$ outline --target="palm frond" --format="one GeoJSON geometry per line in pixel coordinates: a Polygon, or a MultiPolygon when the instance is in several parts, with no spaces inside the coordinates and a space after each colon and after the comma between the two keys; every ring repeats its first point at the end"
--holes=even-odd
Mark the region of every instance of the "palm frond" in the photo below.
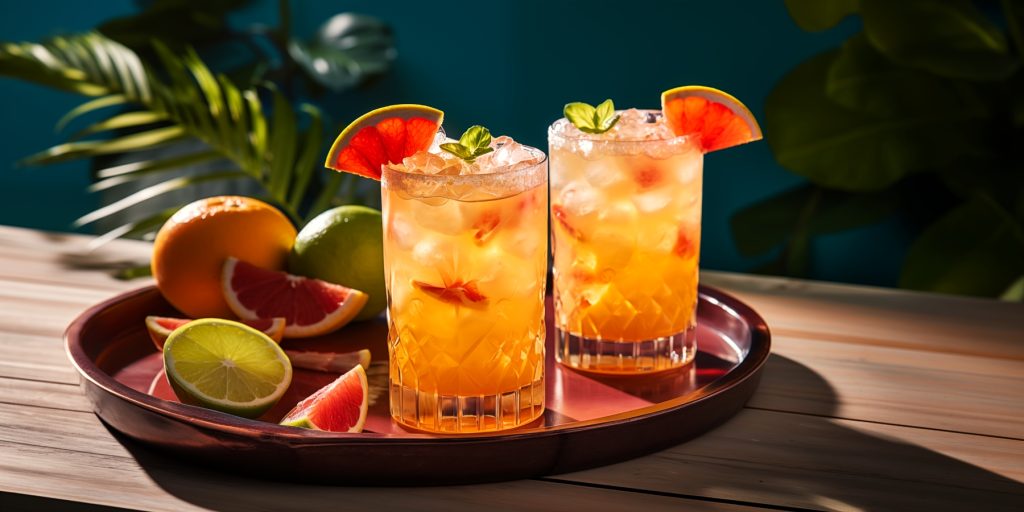
{"type": "MultiPolygon", "coordinates": [[[[206,148],[183,155],[179,153],[154,157],[97,171],[98,180],[89,191],[105,190],[155,173],[173,170],[198,163],[222,160],[226,166],[198,175],[173,178],[132,193],[74,221],[76,226],[92,223],[167,192],[204,182],[244,178],[257,182],[267,198],[294,220],[302,219],[300,210],[311,183],[322,142],[321,113],[313,106],[301,104],[302,119],[281,92],[269,87],[273,103],[268,114],[256,89],[238,87],[225,77],[214,74],[191,48],[178,55],[156,41],[154,47],[158,62],[144,63],[134,51],[99,34],[89,33],[81,35],[55,38],[45,43],[8,43],[0,45],[0,76],[6,76],[95,97],[67,113],[57,124],[58,132],[85,114],[104,117],[75,132],[67,141],[25,158],[22,164],[41,165],[76,159],[145,150],[190,139],[199,139],[206,148]],[[299,128],[308,117],[308,129],[299,128]]],[[[120,226],[102,236],[100,242],[126,235],[138,235],[159,217],[154,216],[120,226]]],[[[341,179],[332,181],[327,189],[337,191],[341,179]]],[[[330,201],[321,194],[315,207],[330,201]]]]}

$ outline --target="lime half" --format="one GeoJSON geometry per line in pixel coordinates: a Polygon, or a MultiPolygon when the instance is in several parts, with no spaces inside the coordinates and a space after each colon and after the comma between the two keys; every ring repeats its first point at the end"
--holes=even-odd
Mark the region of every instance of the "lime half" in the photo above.
{"type": "Polygon", "coordinates": [[[292,378],[292,366],[284,351],[267,335],[253,328],[238,322],[212,318],[192,321],[174,330],[168,337],[163,350],[164,366],[168,380],[178,397],[182,402],[250,418],[258,417],[278,402],[288,388],[292,378]]]}

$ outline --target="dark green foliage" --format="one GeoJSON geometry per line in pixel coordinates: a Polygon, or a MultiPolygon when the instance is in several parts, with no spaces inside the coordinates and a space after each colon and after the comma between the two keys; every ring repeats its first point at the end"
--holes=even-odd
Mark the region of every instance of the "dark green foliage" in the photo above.
{"type": "MultiPolygon", "coordinates": [[[[76,226],[89,224],[160,195],[204,182],[239,179],[256,181],[264,193],[262,198],[276,205],[298,224],[352,195],[351,177],[324,171],[320,164],[326,135],[320,110],[309,103],[295,105],[296,88],[305,82],[307,92],[345,91],[386,70],[395,56],[391,28],[375,18],[350,14],[335,14],[308,42],[291,38],[289,1],[279,0],[279,27],[254,26],[238,32],[227,24],[228,12],[247,4],[250,0],[153,0],[138,13],[100,24],[98,33],[55,38],[45,43],[0,43],[0,75],[95,97],[72,110],[56,123],[59,132],[84,114],[103,115],[102,119],[71,134],[66,142],[25,158],[22,164],[39,165],[98,156],[132,153],[191,140],[202,141],[202,150],[143,159],[98,170],[90,191],[105,190],[165,172],[211,163],[210,169],[195,175],[173,177],[136,191],[75,221],[76,226]],[[230,43],[253,50],[241,63],[215,74],[193,48],[210,48],[230,43]]],[[[98,237],[97,244],[121,236],[143,236],[158,229],[173,209],[123,224],[98,237]]]]}
{"type": "Polygon", "coordinates": [[[807,275],[813,265],[808,245],[813,236],[856,228],[896,216],[919,226],[920,234],[907,255],[899,285],[914,289],[1013,298],[1020,294],[1024,265],[1024,75],[1022,68],[1024,9],[1019,1],[973,2],[969,0],[786,0],[791,15],[802,28],[815,31],[829,29],[849,14],[860,14],[864,29],[838,49],[816,56],[790,72],[777,85],[766,102],[765,135],[778,163],[811,182],[746,208],[732,217],[732,232],[742,255],[759,256],[781,247],[780,257],[761,270],[797,276],[807,275]]]}

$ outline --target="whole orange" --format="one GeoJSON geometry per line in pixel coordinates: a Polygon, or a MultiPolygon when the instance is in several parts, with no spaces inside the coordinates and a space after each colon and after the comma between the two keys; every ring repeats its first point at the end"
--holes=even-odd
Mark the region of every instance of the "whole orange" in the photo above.
{"type": "Polygon", "coordinates": [[[196,201],[177,211],[162,227],[156,236],[151,266],[158,287],[166,299],[181,312],[192,318],[216,317],[234,318],[222,294],[221,275],[224,262],[228,257],[234,257],[260,267],[278,270],[283,269],[297,233],[293,225],[280,211],[268,204],[255,199],[237,196],[218,196],[196,201]]]}

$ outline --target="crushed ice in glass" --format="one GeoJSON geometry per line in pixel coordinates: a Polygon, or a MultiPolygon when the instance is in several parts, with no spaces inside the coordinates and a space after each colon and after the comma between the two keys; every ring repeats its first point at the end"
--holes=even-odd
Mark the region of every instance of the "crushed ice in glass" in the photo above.
{"type": "Polygon", "coordinates": [[[403,159],[402,163],[391,165],[393,169],[410,173],[430,175],[446,175],[450,176],[461,175],[489,174],[514,171],[533,166],[543,160],[543,155],[515,141],[509,136],[500,136],[492,139],[490,146],[494,150],[477,158],[472,162],[468,162],[440,148],[441,143],[458,142],[445,136],[440,131],[430,148],[403,159]]]}

